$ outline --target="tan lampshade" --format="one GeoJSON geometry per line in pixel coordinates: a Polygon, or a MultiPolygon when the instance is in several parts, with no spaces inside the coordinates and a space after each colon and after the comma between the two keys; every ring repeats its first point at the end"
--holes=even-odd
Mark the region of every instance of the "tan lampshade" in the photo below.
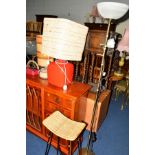
{"type": "Polygon", "coordinates": [[[82,54],[84,49],[86,38],[86,36],[88,32],[88,27],[87,27],[83,25],[72,21],[67,19],[59,18],[44,18],[44,23],[42,41],[42,53],[46,54],[57,59],[67,60],[71,60],[80,61],[82,57],[82,54]]]}
{"type": "Polygon", "coordinates": [[[121,52],[124,51],[129,52],[129,30],[127,27],[127,30],[126,28],[123,36],[121,40],[118,44],[117,49],[118,50],[121,52]]]}

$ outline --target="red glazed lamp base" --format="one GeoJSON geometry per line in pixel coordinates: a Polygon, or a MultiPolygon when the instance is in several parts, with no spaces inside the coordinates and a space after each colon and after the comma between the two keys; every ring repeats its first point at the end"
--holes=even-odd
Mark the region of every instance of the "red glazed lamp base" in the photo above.
{"type": "Polygon", "coordinates": [[[75,66],[67,61],[61,60],[56,60],[55,62],[51,62],[48,66],[47,71],[48,78],[48,82],[53,85],[59,87],[64,87],[62,86],[67,85],[71,83],[73,79],[74,67],[75,66]]]}

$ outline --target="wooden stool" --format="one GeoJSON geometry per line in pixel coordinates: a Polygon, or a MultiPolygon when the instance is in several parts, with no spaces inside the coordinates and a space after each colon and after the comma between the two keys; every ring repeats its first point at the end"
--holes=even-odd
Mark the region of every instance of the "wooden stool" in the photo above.
{"type": "MultiPolygon", "coordinates": [[[[45,119],[43,120],[43,124],[51,133],[49,138],[47,142],[46,150],[45,155],[48,155],[50,148],[53,134],[57,136],[57,153],[58,155],[59,145],[59,138],[62,138],[68,141],[68,154],[71,155],[72,153],[72,149],[71,142],[77,139],[80,139],[80,136],[83,132],[86,126],[86,124],[81,122],[77,122],[72,120],[68,118],[58,111],[55,111],[49,116],[45,119]]],[[[80,140],[79,141],[80,143],[80,140]]]]}

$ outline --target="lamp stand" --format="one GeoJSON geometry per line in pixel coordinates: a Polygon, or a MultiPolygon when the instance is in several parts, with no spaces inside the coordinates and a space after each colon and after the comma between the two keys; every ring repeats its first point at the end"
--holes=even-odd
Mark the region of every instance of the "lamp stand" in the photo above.
{"type": "Polygon", "coordinates": [[[93,132],[93,128],[94,124],[96,111],[99,98],[101,92],[102,80],[101,82],[102,77],[105,67],[105,56],[107,45],[108,38],[110,29],[111,21],[111,19],[108,19],[108,25],[106,34],[105,43],[101,45],[103,47],[103,51],[101,65],[100,73],[99,77],[99,81],[97,87],[96,95],[95,97],[95,101],[94,105],[93,110],[91,121],[91,127],[89,133],[87,147],[85,148],[81,148],[79,151],[78,155],[95,155],[95,154],[92,149],[93,145],[93,140],[95,139],[93,139],[96,133],[93,132]]]}
{"type": "Polygon", "coordinates": [[[118,70],[114,72],[114,75],[121,77],[125,76],[124,75],[124,73],[122,71],[122,67],[124,66],[125,60],[125,53],[123,51],[123,54],[120,59],[119,62],[119,66],[118,70]]]}

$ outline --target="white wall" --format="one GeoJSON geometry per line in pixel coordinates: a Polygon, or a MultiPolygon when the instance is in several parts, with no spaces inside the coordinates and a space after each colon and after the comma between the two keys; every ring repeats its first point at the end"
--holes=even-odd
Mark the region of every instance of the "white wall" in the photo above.
{"type": "MultiPolygon", "coordinates": [[[[65,18],[73,20],[77,22],[82,23],[86,22],[86,15],[90,12],[93,5],[99,2],[102,2],[103,0],[30,0],[26,0],[26,20],[33,20],[37,19],[35,17],[36,14],[47,14],[56,15],[61,18],[65,18]]],[[[123,33],[126,26],[128,26],[128,20],[124,22],[122,23],[124,24],[119,24],[117,28],[116,27],[116,31],[122,34],[123,33]]],[[[115,2],[120,2],[124,3],[129,4],[129,0],[109,0],[115,2]]],[[[104,0],[105,1],[107,1],[108,0],[104,0]]]]}

